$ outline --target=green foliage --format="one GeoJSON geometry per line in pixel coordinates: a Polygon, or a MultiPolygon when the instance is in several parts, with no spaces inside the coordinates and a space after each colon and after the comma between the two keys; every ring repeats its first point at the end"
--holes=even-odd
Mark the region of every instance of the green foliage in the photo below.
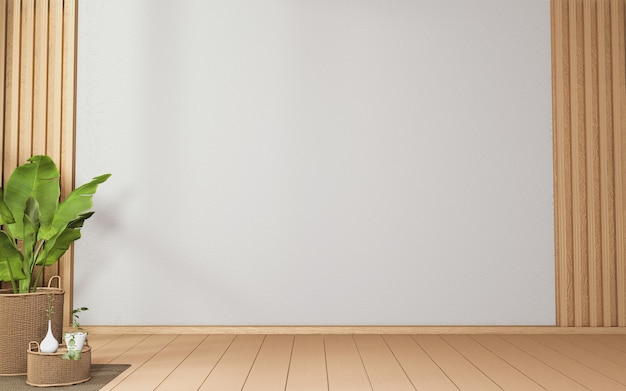
{"type": "Polygon", "coordinates": [[[71,325],[74,330],[74,333],[65,333],[71,337],[66,339],[67,347],[68,351],[62,355],[62,359],[73,360],[79,360],[81,357],[81,349],[75,349],[76,343],[75,339],[76,333],[82,330],[80,326],[79,319],[79,314],[89,309],[86,307],[79,307],[72,310],[72,321],[71,325]]]}
{"type": "Polygon", "coordinates": [[[67,341],[67,346],[68,350],[62,355],[62,359],[73,360],[80,360],[81,358],[81,350],[75,349],[73,348],[76,344],[76,342],[73,336],[67,341]]]}
{"type": "Polygon", "coordinates": [[[14,293],[26,293],[35,292],[41,273],[35,277],[33,273],[36,265],[47,266],[56,263],[74,241],[81,237],[80,230],[83,226],[85,220],[92,216],[92,199],[98,186],[109,178],[110,174],[101,175],[72,191],[64,200],[60,202],[60,174],[55,164],[49,156],[38,155],[30,158],[28,162],[16,168],[9,178],[4,189],[0,189],[0,224],[3,229],[0,233],[0,281],[7,281],[11,283],[14,293]]]}
{"type": "Polygon", "coordinates": [[[82,312],[89,310],[89,308],[85,307],[78,307],[80,308],[75,308],[72,312],[72,321],[71,326],[77,331],[82,330],[80,326],[79,319],[79,314],[82,312]]]}
{"type": "Polygon", "coordinates": [[[55,299],[54,295],[50,294],[48,294],[47,297],[47,303],[46,314],[47,320],[51,320],[54,313],[54,303],[55,299]]]}

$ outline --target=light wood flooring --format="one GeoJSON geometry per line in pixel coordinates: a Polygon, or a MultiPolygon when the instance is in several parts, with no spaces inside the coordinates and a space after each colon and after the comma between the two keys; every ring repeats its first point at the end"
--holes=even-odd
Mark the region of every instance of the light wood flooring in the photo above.
{"type": "Polygon", "coordinates": [[[331,391],[478,390],[516,390],[525,391],[542,390],[573,391],[580,390],[607,391],[626,390],[626,335],[244,335],[201,335],[189,334],[117,335],[98,334],[90,336],[93,363],[132,364],[129,368],[101,391],[198,390],[227,391],[233,390],[254,391],[331,391]]]}

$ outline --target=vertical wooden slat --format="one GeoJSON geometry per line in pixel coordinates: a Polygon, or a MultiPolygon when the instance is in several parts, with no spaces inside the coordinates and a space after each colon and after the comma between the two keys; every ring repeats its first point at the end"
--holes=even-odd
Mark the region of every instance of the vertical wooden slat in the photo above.
{"type": "Polygon", "coordinates": [[[574,298],[575,302],[574,321],[574,326],[583,326],[588,320],[588,283],[587,212],[586,190],[587,186],[586,175],[585,113],[584,76],[584,46],[582,0],[579,0],[569,6],[570,38],[570,59],[571,69],[570,76],[572,108],[571,112],[572,134],[572,177],[573,187],[574,267],[574,298]]]}
{"type": "Polygon", "coordinates": [[[34,0],[21,0],[21,43],[20,58],[19,117],[19,127],[18,160],[19,164],[25,163],[27,159],[32,156],[32,144],[33,130],[32,126],[33,106],[33,75],[34,41],[34,21],[35,9],[34,0]]]}
{"type": "Polygon", "coordinates": [[[602,323],[602,302],[601,277],[602,273],[601,254],[600,183],[598,108],[598,66],[597,45],[593,44],[597,41],[597,17],[596,2],[592,0],[584,0],[584,37],[585,81],[584,94],[592,99],[586,99],[585,110],[585,127],[589,130],[586,135],[587,153],[586,168],[588,180],[587,195],[587,201],[589,228],[588,237],[589,260],[588,264],[589,298],[589,320],[586,325],[596,327],[602,323]]]}
{"type": "Polygon", "coordinates": [[[553,60],[553,133],[554,156],[555,227],[556,231],[555,240],[556,274],[557,323],[564,326],[573,325],[573,302],[572,231],[571,169],[571,163],[569,109],[569,41],[568,5],[566,0],[553,0],[551,4],[552,18],[551,28],[552,32],[553,60]]]}
{"type": "MultiPolygon", "coordinates": [[[[4,79],[5,75],[6,49],[7,4],[7,0],[0,0],[0,74],[3,81],[3,85],[0,89],[0,128],[4,129],[5,93],[4,79]]],[[[4,154],[4,139],[3,134],[0,137],[0,153],[4,154]]],[[[4,176],[3,170],[0,170],[0,184],[4,184],[4,176]]]]}
{"type": "MultiPolygon", "coordinates": [[[[66,197],[74,187],[74,173],[75,107],[76,85],[76,39],[77,17],[77,0],[65,0],[63,6],[63,42],[62,69],[61,122],[61,156],[59,162],[59,167],[61,175],[61,196],[66,197]]],[[[68,292],[73,292],[73,245],[68,250],[60,260],[60,270],[64,289],[68,292]]],[[[66,312],[65,322],[70,323],[70,313],[68,309],[73,309],[73,294],[64,295],[66,312]]]]}
{"type": "Polygon", "coordinates": [[[602,198],[601,202],[602,214],[602,269],[603,325],[610,325],[615,283],[615,193],[613,148],[612,97],[611,38],[610,18],[611,12],[610,3],[606,1],[599,2],[598,22],[599,28],[598,32],[599,68],[599,114],[600,141],[603,157],[600,162],[601,168],[601,179],[602,183],[601,190],[602,198]]]}
{"type": "Polygon", "coordinates": [[[35,4],[35,25],[34,48],[34,69],[33,92],[33,132],[32,155],[46,154],[46,112],[47,84],[48,22],[48,0],[37,0],[35,4]]]}
{"type": "Polygon", "coordinates": [[[20,60],[20,43],[21,7],[20,0],[7,0],[7,7],[6,39],[5,60],[5,78],[4,76],[5,86],[4,126],[3,133],[4,147],[3,160],[3,176],[5,181],[18,164],[18,153],[19,94],[20,60]]]}
{"type": "Polygon", "coordinates": [[[613,42],[614,95],[615,109],[614,113],[615,161],[617,168],[617,174],[615,178],[617,191],[615,212],[617,243],[616,253],[618,261],[616,267],[616,321],[614,325],[621,326],[626,326],[626,217],[626,173],[626,63],[625,30],[626,18],[624,1],[612,0],[612,30],[613,42]]]}
{"type": "MultiPolygon", "coordinates": [[[[61,154],[61,107],[63,63],[63,4],[62,0],[48,0],[48,38],[47,43],[48,47],[47,54],[47,96],[46,119],[46,152],[56,163],[60,162],[61,154]]],[[[60,262],[46,268],[44,272],[44,281],[49,280],[51,276],[58,275],[62,275],[60,264],[64,259],[62,258],[60,262]]]]}
{"type": "Polygon", "coordinates": [[[49,0],[49,23],[48,46],[48,77],[47,100],[47,137],[46,141],[47,153],[55,162],[59,162],[61,157],[61,97],[62,67],[63,9],[63,5],[62,0],[49,0]]]}

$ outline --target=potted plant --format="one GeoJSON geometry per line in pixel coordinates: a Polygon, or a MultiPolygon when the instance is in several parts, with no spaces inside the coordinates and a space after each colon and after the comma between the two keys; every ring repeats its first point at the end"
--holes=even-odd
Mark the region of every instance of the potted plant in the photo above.
{"type": "Polygon", "coordinates": [[[67,347],[67,352],[62,355],[62,359],[79,360],[81,357],[81,353],[87,337],[87,332],[84,332],[79,323],[79,314],[84,311],[88,311],[88,307],[80,307],[74,309],[72,313],[73,320],[71,325],[73,329],[72,333],[67,331],[64,335],[64,339],[67,347]]]}
{"type": "MultiPolygon", "coordinates": [[[[38,287],[44,267],[55,264],[75,240],[81,237],[80,231],[85,221],[93,215],[92,200],[98,186],[109,178],[110,174],[101,175],[74,190],[60,202],[60,173],[50,156],[38,155],[30,158],[27,163],[17,167],[9,177],[4,188],[0,190],[0,280],[10,283],[10,290],[0,295],[0,347],[4,353],[0,357],[0,375],[12,375],[26,372],[26,352],[29,342],[42,340],[46,332],[44,312],[47,304],[46,294],[58,294],[59,289],[53,292],[38,287]]],[[[59,333],[56,339],[61,339],[63,298],[56,300],[53,323],[55,330],[59,333]]]]}

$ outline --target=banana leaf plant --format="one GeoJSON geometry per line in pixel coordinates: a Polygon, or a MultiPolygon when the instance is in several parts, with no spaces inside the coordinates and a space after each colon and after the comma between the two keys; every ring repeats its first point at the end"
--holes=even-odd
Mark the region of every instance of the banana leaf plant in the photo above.
{"type": "Polygon", "coordinates": [[[101,175],[72,191],[64,200],[60,203],[60,175],[56,165],[49,156],[38,155],[30,158],[28,162],[16,168],[9,178],[4,189],[0,189],[0,257],[0,281],[10,282],[14,293],[31,293],[36,291],[44,267],[55,264],[68,249],[73,242],[81,237],[80,231],[85,221],[95,213],[91,209],[93,204],[92,199],[98,186],[109,178],[110,174],[101,175]],[[36,274],[35,266],[42,266],[36,274]]]}

